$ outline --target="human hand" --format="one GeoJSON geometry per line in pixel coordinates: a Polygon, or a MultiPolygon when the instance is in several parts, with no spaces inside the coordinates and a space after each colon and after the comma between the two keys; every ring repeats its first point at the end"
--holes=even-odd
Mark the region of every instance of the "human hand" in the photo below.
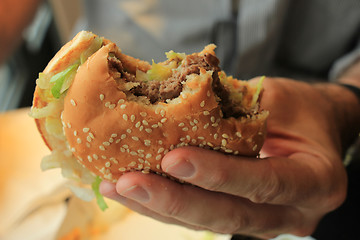
{"type": "Polygon", "coordinates": [[[268,134],[261,153],[261,158],[253,158],[225,155],[218,152],[192,147],[186,147],[173,150],[163,158],[161,167],[168,174],[192,184],[182,184],[154,174],[126,173],[118,181],[116,185],[104,181],[100,189],[103,195],[119,202],[140,213],[168,223],[178,224],[194,229],[203,229],[221,233],[250,235],[262,238],[271,238],[283,233],[290,233],[303,236],[311,234],[319,221],[325,214],[339,206],[344,200],[346,193],[346,175],[341,159],[340,122],[333,107],[326,96],[318,88],[308,84],[285,79],[267,79],[264,83],[265,90],[262,101],[262,106],[270,111],[268,122],[268,134]]]}

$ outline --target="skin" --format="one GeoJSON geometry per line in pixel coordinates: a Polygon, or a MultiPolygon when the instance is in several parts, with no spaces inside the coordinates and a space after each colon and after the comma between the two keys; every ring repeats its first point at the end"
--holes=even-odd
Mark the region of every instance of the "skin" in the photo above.
{"type": "Polygon", "coordinates": [[[0,50],[0,64],[3,63],[20,44],[22,40],[22,32],[31,22],[35,15],[38,7],[41,4],[42,0],[29,0],[21,1],[21,3],[11,0],[0,0],[0,21],[1,27],[0,50]]]}
{"type": "MultiPolygon", "coordinates": [[[[320,219],[327,213],[339,207],[346,197],[347,176],[342,161],[343,150],[356,136],[360,129],[360,111],[353,111],[360,108],[360,103],[352,92],[335,84],[317,84],[313,85],[288,79],[278,78],[268,79],[264,82],[265,90],[262,101],[262,107],[270,111],[268,122],[268,134],[259,159],[227,155],[194,147],[186,147],[173,150],[163,158],[161,167],[168,174],[192,184],[181,184],[153,174],[131,173],[124,174],[115,185],[104,181],[99,188],[102,194],[140,213],[164,222],[176,224],[195,229],[209,230],[220,233],[251,235],[264,239],[271,238],[283,233],[289,233],[301,236],[311,235],[320,219]]],[[[341,81],[359,86],[359,73],[360,65],[359,63],[342,76],[341,81]]]]}

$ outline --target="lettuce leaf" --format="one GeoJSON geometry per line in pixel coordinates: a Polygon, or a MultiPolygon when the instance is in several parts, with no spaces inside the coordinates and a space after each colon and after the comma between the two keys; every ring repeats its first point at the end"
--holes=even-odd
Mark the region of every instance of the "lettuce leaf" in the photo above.
{"type": "Polygon", "coordinates": [[[61,94],[67,90],[70,87],[71,83],[75,76],[77,68],[79,67],[79,63],[75,63],[67,68],[61,72],[60,72],[55,75],[50,79],[50,83],[54,83],[53,87],[51,88],[51,92],[54,97],[58,99],[60,98],[61,94]]]}
{"type": "Polygon", "coordinates": [[[108,207],[108,206],[105,201],[103,196],[101,194],[99,188],[102,181],[102,180],[98,175],[95,180],[92,184],[92,189],[95,195],[97,202],[98,205],[102,211],[105,211],[108,207]]]}

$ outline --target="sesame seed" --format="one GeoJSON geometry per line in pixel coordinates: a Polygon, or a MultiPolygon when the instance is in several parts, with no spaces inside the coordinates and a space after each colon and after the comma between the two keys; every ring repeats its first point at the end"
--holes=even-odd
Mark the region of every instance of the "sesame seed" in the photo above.
{"type": "Polygon", "coordinates": [[[179,141],[183,142],[187,139],[184,137],[183,137],[179,139],[181,140],[179,141]]]}
{"type": "Polygon", "coordinates": [[[210,97],[210,91],[207,91],[207,97],[210,97]]]}
{"type": "Polygon", "coordinates": [[[122,140],[126,138],[126,134],[122,134],[121,137],[122,140]]]}
{"type": "Polygon", "coordinates": [[[160,114],[163,118],[165,115],[165,110],[162,109],[160,112],[160,114]]]}
{"type": "Polygon", "coordinates": [[[242,136],[243,135],[239,132],[237,132],[235,133],[237,137],[241,138],[242,136]]]}
{"type": "Polygon", "coordinates": [[[151,156],[153,155],[149,153],[147,154],[146,155],[146,159],[153,157],[151,156]]]}
{"type": "Polygon", "coordinates": [[[140,126],[139,131],[142,131],[144,128],[144,126],[140,126]]]}
{"type": "Polygon", "coordinates": [[[131,162],[127,165],[130,167],[134,167],[136,164],[136,162],[134,161],[131,162]]]}
{"type": "Polygon", "coordinates": [[[126,168],[122,167],[118,169],[119,171],[124,172],[126,171],[126,168]]]}
{"type": "Polygon", "coordinates": [[[204,107],[205,105],[205,101],[203,101],[200,103],[200,107],[204,107]]]}
{"type": "Polygon", "coordinates": [[[107,157],[103,155],[100,157],[103,159],[107,159],[107,157]]]}
{"type": "Polygon", "coordinates": [[[206,123],[203,128],[206,129],[209,127],[209,123],[206,123]]]}
{"type": "Polygon", "coordinates": [[[257,145],[256,143],[252,149],[254,151],[256,151],[257,147],[257,145]]]}
{"type": "Polygon", "coordinates": [[[126,101],[123,99],[119,99],[118,102],[118,104],[122,104],[126,101]]]}
{"type": "Polygon", "coordinates": [[[193,132],[197,131],[198,127],[196,126],[195,125],[192,129],[192,131],[195,131],[193,132]]]}
{"type": "Polygon", "coordinates": [[[199,123],[197,119],[195,119],[192,121],[196,124],[198,124],[199,123]]]}
{"type": "Polygon", "coordinates": [[[83,132],[85,133],[89,132],[90,129],[88,128],[83,128],[83,132]]]}
{"type": "Polygon", "coordinates": [[[108,142],[103,142],[103,145],[106,146],[110,146],[110,143],[108,142]]]}
{"type": "Polygon", "coordinates": [[[239,154],[239,151],[235,151],[234,154],[237,155],[239,154]]]}
{"type": "Polygon", "coordinates": [[[138,164],[138,169],[142,169],[143,168],[143,164],[138,164]]]}
{"type": "Polygon", "coordinates": [[[98,155],[97,154],[93,154],[93,158],[96,160],[98,160],[98,155]]]}
{"type": "Polygon", "coordinates": [[[107,168],[111,166],[111,163],[109,161],[105,163],[105,167],[107,167],[107,168]]]}
{"type": "Polygon", "coordinates": [[[111,104],[109,107],[109,109],[114,109],[116,105],[115,104],[111,104]]]}
{"type": "Polygon", "coordinates": [[[151,141],[149,140],[144,140],[145,147],[146,146],[150,146],[151,145],[151,141]]]}
{"type": "Polygon", "coordinates": [[[222,139],[221,144],[222,146],[226,146],[227,142],[225,139],[222,139]]]}
{"type": "Polygon", "coordinates": [[[215,117],[213,116],[212,115],[210,119],[212,123],[215,123],[215,117]]]}
{"type": "Polygon", "coordinates": [[[204,111],[203,114],[204,115],[206,116],[210,114],[210,112],[208,111],[204,111]]]}
{"type": "Polygon", "coordinates": [[[184,131],[188,131],[189,130],[188,127],[185,127],[181,129],[184,131]]]}
{"type": "Polygon", "coordinates": [[[152,131],[152,129],[148,128],[147,128],[144,130],[148,133],[151,133],[152,131]]]}
{"type": "Polygon", "coordinates": [[[150,127],[155,128],[159,127],[158,126],[158,124],[154,124],[150,127]]]}
{"type": "Polygon", "coordinates": [[[77,138],[77,143],[80,144],[82,143],[80,142],[82,142],[80,138],[77,138]]]}
{"type": "Polygon", "coordinates": [[[227,139],[228,138],[230,137],[225,133],[221,135],[223,136],[222,137],[227,139]]]}
{"type": "Polygon", "coordinates": [[[125,114],[123,114],[123,118],[126,122],[128,120],[128,116],[125,114]]]}
{"type": "Polygon", "coordinates": [[[192,127],[193,125],[194,127],[195,123],[191,121],[189,122],[192,127]]]}
{"type": "Polygon", "coordinates": [[[161,148],[158,149],[158,153],[162,153],[165,149],[161,147],[161,148]]]}
{"type": "Polygon", "coordinates": [[[205,138],[201,136],[196,137],[201,140],[204,140],[205,138]]]}
{"type": "Polygon", "coordinates": [[[214,146],[211,142],[207,142],[207,145],[211,147],[215,147],[214,146]]]}
{"type": "Polygon", "coordinates": [[[131,115],[130,119],[132,123],[133,122],[134,122],[136,117],[134,116],[136,115],[131,115]]]}
{"type": "Polygon", "coordinates": [[[146,117],[147,115],[147,113],[145,112],[140,112],[140,114],[142,117],[146,117]]]}
{"type": "Polygon", "coordinates": [[[148,126],[148,122],[145,120],[143,120],[142,123],[146,126],[148,126]]]}
{"type": "Polygon", "coordinates": [[[130,129],[125,130],[127,131],[127,133],[131,134],[132,130],[130,129]]]}
{"type": "Polygon", "coordinates": [[[160,164],[158,164],[157,163],[156,168],[160,170],[160,164]]]}
{"type": "Polygon", "coordinates": [[[112,138],[116,138],[118,135],[115,133],[114,132],[111,136],[112,138]]]}
{"type": "Polygon", "coordinates": [[[76,102],[72,99],[70,101],[73,106],[76,106],[76,102]]]}
{"type": "Polygon", "coordinates": [[[67,123],[67,127],[70,128],[71,128],[71,124],[69,123],[67,123]]]}
{"type": "Polygon", "coordinates": [[[105,94],[100,94],[99,97],[101,101],[103,101],[105,96],[103,95],[105,94]]]}
{"type": "Polygon", "coordinates": [[[162,142],[164,141],[160,140],[157,142],[161,145],[164,143],[162,142]]]}
{"type": "Polygon", "coordinates": [[[104,174],[104,178],[110,180],[112,180],[112,175],[113,174],[109,173],[105,175],[104,174]]]}
{"type": "Polygon", "coordinates": [[[220,117],[223,118],[224,116],[223,112],[222,111],[221,109],[219,112],[220,117]]]}
{"type": "Polygon", "coordinates": [[[118,139],[114,142],[117,144],[122,140],[120,139],[118,139]]]}
{"type": "Polygon", "coordinates": [[[219,124],[217,123],[215,123],[211,125],[214,127],[218,127],[219,124]]]}
{"type": "Polygon", "coordinates": [[[104,151],[105,149],[105,147],[101,145],[99,147],[100,150],[104,151]]]}
{"type": "Polygon", "coordinates": [[[196,139],[192,139],[191,142],[194,144],[196,144],[196,139]]]}
{"type": "Polygon", "coordinates": [[[158,161],[163,157],[159,154],[160,155],[157,155],[155,159],[158,161]]]}
{"type": "Polygon", "coordinates": [[[233,153],[233,150],[229,149],[225,149],[225,152],[228,153],[233,153]]]}
{"type": "Polygon", "coordinates": [[[135,136],[132,136],[132,139],[135,141],[139,141],[139,138],[135,136]]]}
{"type": "Polygon", "coordinates": [[[111,143],[113,143],[114,139],[113,138],[109,138],[108,142],[111,143]]]}
{"type": "Polygon", "coordinates": [[[126,144],[125,143],[122,147],[126,149],[128,149],[130,147],[126,144]]]}
{"type": "Polygon", "coordinates": [[[167,118],[162,118],[160,122],[163,123],[165,123],[167,120],[167,118]]]}
{"type": "Polygon", "coordinates": [[[135,126],[137,128],[139,128],[141,124],[141,122],[140,121],[136,123],[135,126]]]}
{"type": "Polygon", "coordinates": [[[112,104],[110,102],[106,102],[105,105],[105,107],[108,107],[112,104]]]}
{"type": "Polygon", "coordinates": [[[90,132],[88,135],[93,139],[95,139],[95,135],[94,137],[93,133],[90,132]]]}
{"type": "Polygon", "coordinates": [[[71,148],[71,152],[75,152],[76,151],[75,148],[71,148]]]}
{"type": "Polygon", "coordinates": [[[92,162],[92,158],[89,154],[87,157],[87,158],[89,162],[92,162]]]}
{"type": "Polygon", "coordinates": [[[160,112],[160,108],[156,108],[158,109],[155,109],[155,114],[159,114],[160,112]]]}
{"type": "Polygon", "coordinates": [[[178,127],[179,126],[180,127],[184,127],[185,125],[183,122],[179,123],[178,127]]]}
{"type": "Polygon", "coordinates": [[[189,142],[191,138],[189,135],[186,135],[186,138],[189,142]]]}
{"type": "Polygon", "coordinates": [[[120,147],[120,151],[124,153],[126,150],[124,148],[120,147]]]}
{"type": "Polygon", "coordinates": [[[91,147],[90,143],[87,142],[85,143],[86,147],[90,148],[91,147]]]}
{"type": "Polygon", "coordinates": [[[73,132],[74,136],[77,136],[77,131],[76,130],[73,132]]]}
{"type": "Polygon", "coordinates": [[[144,159],[138,158],[138,160],[140,163],[144,163],[146,161],[142,160],[144,159]]]}
{"type": "Polygon", "coordinates": [[[215,141],[218,137],[218,134],[216,132],[214,135],[214,136],[215,141]]]}
{"type": "Polygon", "coordinates": [[[126,108],[126,104],[124,104],[120,105],[121,110],[122,109],[125,109],[126,108]]]}

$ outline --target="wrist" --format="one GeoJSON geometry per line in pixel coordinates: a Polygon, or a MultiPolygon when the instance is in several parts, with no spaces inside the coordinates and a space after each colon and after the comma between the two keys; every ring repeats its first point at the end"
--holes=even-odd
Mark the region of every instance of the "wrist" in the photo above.
{"type": "MultiPolygon", "coordinates": [[[[348,88],[338,84],[315,84],[314,86],[318,89],[320,93],[324,96],[329,104],[329,110],[335,122],[337,131],[338,131],[338,136],[341,142],[342,152],[343,154],[351,144],[356,140],[359,135],[360,129],[360,101],[354,92],[348,88]]],[[[354,86],[359,87],[358,81],[353,81],[349,80],[340,82],[342,83],[349,84],[354,86]]]]}

